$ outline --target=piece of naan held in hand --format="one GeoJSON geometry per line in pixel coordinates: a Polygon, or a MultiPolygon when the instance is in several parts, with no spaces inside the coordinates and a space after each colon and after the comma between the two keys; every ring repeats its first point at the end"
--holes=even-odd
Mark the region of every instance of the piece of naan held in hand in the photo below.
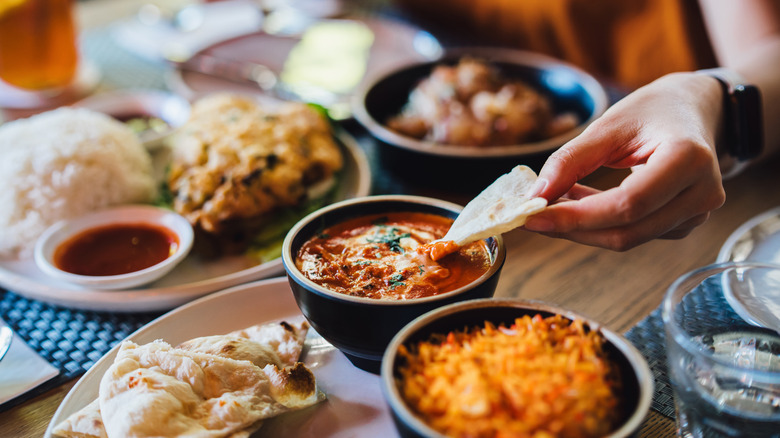
{"type": "MultiPolygon", "coordinates": [[[[247,361],[262,369],[272,365],[281,371],[265,373],[269,380],[277,382],[292,375],[307,374],[308,370],[302,366],[285,371],[280,369],[291,367],[298,361],[309,326],[305,319],[297,322],[289,322],[283,321],[257,325],[222,335],[201,337],[190,340],[176,346],[177,354],[194,357],[197,353],[241,361],[247,361]]],[[[53,430],[53,435],[69,438],[108,438],[103,421],[98,400],[91,403],[66,419],[53,430]]],[[[271,396],[289,409],[296,409],[297,403],[309,403],[308,398],[302,398],[294,391],[288,396],[274,389],[276,396],[271,396]]],[[[223,435],[208,434],[204,436],[229,436],[235,438],[249,435],[263,423],[259,421],[240,431],[223,435]]],[[[307,383],[307,378],[294,377],[292,381],[307,383]]],[[[275,383],[268,388],[286,388],[283,384],[275,383]]]]}
{"type": "Polygon", "coordinates": [[[547,205],[546,199],[540,197],[532,198],[527,195],[535,183],[537,176],[533,170],[526,166],[519,165],[510,172],[501,176],[466,205],[444,237],[426,245],[423,249],[433,260],[438,260],[468,243],[503,233],[524,225],[528,217],[542,211],[547,205]]]}

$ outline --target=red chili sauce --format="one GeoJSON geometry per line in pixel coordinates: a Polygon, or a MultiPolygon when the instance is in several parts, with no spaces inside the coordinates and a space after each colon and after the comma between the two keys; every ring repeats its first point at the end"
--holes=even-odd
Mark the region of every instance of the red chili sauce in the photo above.
{"type": "Polygon", "coordinates": [[[152,266],[166,259],[177,250],[179,243],[177,236],[167,228],[137,223],[104,226],[90,229],[76,235],[58,246],[54,253],[54,264],[60,269],[74,274],[96,276],[120,275],[141,270],[152,266]]]}
{"type": "Polygon", "coordinates": [[[372,298],[397,300],[420,298],[439,294],[454,290],[470,283],[484,274],[490,267],[491,255],[484,241],[478,241],[460,248],[457,252],[436,262],[423,252],[416,251],[421,245],[444,236],[452,223],[451,219],[433,214],[406,212],[400,212],[361,217],[344,222],[324,230],[304,244],[296,256],[296,266],[307,278],[331,290],[349,295],[372,298]]]}

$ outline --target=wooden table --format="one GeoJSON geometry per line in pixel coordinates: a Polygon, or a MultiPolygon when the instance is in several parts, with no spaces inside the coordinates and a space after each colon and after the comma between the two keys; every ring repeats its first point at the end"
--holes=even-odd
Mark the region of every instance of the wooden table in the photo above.
{"type": "MultiPolygon", "coordinates": [[[[640,321],[659,305],[666,289],[675,278],[690,270],[714,262],[721,245],[738,226],[752,217],[780,204],[779,175],[780,159],[765,163],[726,183],[727,199],[725,206],[714,212],[710,220],[684,239],[672,241],[653,241],[626,252],[618,253],[517,230],[505,234],[507,249],[507,261],[498,285],[497,296],[537,299],[559,304],[601,322],[609,328],[621,334],[640,321]]],[[[10,410],[0,414],[0,437],[41,437],[60,402],[77,380],[74,380],[10,410]]],[[[651,410],[641,432],[641,437],[668,437],[674,434],[674,422],[651,410]]],[[[620,173],[601,172],[587,182],[602,189],[614,185],[620,173]]],[[[431,194],[421,188],[416,194],[431,194]]]]}
{"type": "MultiPolygon", "coordinates": [[[[727,195],[726,205],[714,213],[708,222],[698,228],[686,239],[674,241],[661,240],[650,242],[627,252],[619,253],[581,245],[564,240],[554,239],[519,230],[506,233],[507,261],[498,285],[497,296],[537,299],[561,305],[600,322],[616,332],[623,333],[640,321],[658,306],[666,289],[675,278],[692,269],[712,263],[725,240],[739,225],[757,214],[780,205],[780,177],[777,171],[780,161],[773,160],[751,169],[725,184],[727,195]]],[[[54,413],[77,379],[67,383],[38,397],[0,414],[0,437],[41,437],[54,413]]],[[[80,5],[81,23],[93,24],[108,17],[113,18],[122,12],[135,10],[132,1],[112,2],[89,1],[80,5]]],[[[641,437],[666,437],[674,435],[674,423],[665,417],[651,410],[640,433],[641,437]]],[[[608,188],[618,183],[625,173],[604,170],[588,178],[585,182],[599,188],[608,188]]],[[[407,193],[434,196],[462,203],[466,200],[462,194],[444,192],[405,185],[402,190],[407,193]]],[[[369,149],[376,146],[363,144],[369,149]]]]}

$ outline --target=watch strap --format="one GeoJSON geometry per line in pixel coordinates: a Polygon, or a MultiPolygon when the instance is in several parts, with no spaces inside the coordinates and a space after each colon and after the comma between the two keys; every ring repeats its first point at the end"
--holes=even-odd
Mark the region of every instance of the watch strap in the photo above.
{"type": "Polygon", "coordinates": [[[761,97],[759,89],[755,86],[747,83],[737,72],[724,68],[705,69],[697,72],[713,77],[720,83],[723,90],[723,111],[725,152],[738,162],[744,162],[759,156],[763,149],[763,123],[761,97]]]}

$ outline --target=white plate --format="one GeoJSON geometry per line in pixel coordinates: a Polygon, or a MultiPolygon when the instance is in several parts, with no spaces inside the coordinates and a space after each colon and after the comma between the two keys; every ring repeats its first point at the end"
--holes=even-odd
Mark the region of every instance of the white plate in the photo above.
{"type": "MultiPolygon", "coordinates": [[[[56,281],[39,270],[32,257],[20,260],[0,260],[0,286],[26,297],[62,306],[86,310],[132,312],[167,310],[206,294],[232,286],[280,274],[284,271],[280,258],[259,264],[252,258],[241,256],[224,257],[214,260],[203,260],[191,254],[163,278],[142,288],[110,291],[84,288],[56,281]]],[[[345,150],[345,166],[335,200],[349,199],[370,194],[371,172],[366,155],[352,137],[342,132],[338,137],[345,150]]]]}
{"type": "MultiPolygon", "coordinates": [[[[379,377],[354,367],[345,356],[311,330],[304,346],[303,361],[314,373],[319,387],[327,394],[327,400],[304,410],[283,415],[266,421],[260,431],[252,436],[286,437],[384,437],[397,435],[388,409],[381,393],[379,377]]],[[[175,344],[195,337],[225,333],[256,324],[287,319],[302,318],[286,279],[281,278],[261,281],[232,288],[200,299],[161,316],[126,338],[140,344],[159,339],[175,344]]],[[[55,413],[44,436],[51,437],[52,428],[97,397],[100,379],[113,361],[118,345],[100,359],[78,382],[67,395],[55,413]]]]}
{"type": "MultiPolygon", "coordinates": [[[[739,261],[752,261],[780,265],[780,207],[775,207],[750,219],[735,230],[727,239],[720,251],[717,260],[718,262],[739,261]]],[[[733,288],[725,275],[722,283],[725,298],[740,317],[753,324],[772,328],[776,330],[780,329],[780,282],[775,274],[747,282],[742,282],[743,287],[738,289],[733,288]]]]}
{"type": "MultiPolygon", "coordinates": [[[[431,34],[401,21],[376,18],[324,20],[313,23],[318,24],[362,23],[373,35],[362,79],[350,92],[333,96],[320,100],[321,95],[317,92],[306,93],[303,99],[318,102],[331,109],[338,107],[337,111],[331,111],[331,116],[340,119],[349,117],[349,101],[354,91],[386,72],[404,65],[438,59],[443,51],[439,42],[431,34]],[[328,103],[332,98],[336,101],[328,103]]],[[[293,50],[302,41],[302,34],[274,35],[261,32],[254,32],[230,39],[224,40],[202,49],[198,53],[229,61],[248,62],[265,66],[278,76],[282,74],[289,56],[293,50]]],[[[194,100],[202,96],[223,91],[231,91],[257,95],[260,98],[269,98],[256,84],[235,82],[196,72],[173,70],[167,80],[170,89],[190,100],[194,100]]],[[[323,59],[312,60],[312,66],[320,62],[332,67],[333,59],[323,56],[323,59]]],[[[307,66],[306,70],[322,67],[307,66]]]]}
{"type": "MultiPolygon", "coordinates": [[[[135,16],[117,20],[110,25],[111,35],[116,44],[133,53],[154,62],[164,62],[168,51],[196,51],[220,41],[263,29],[264,19],[260,6],[261,2],[252,0],[222,0],[213,2],[197,1],[137,2],[144,5],[135,16]]],[[[302,22],[343,15],[347,6],[343,0],[287,0],[271,2],[274,9],[270,14],[290,21],[302,22]]]]}
{"type": "Polygon", "coordinates": [[[717,262],[736,261],[757,261],[780,264],[780,207],[776,207],[752,218],[740,226],[727,238],[718,255],[717,262]]]}
{"type": "Polygon", "coordinates": [[[152,151],[163,146],[165,138],[176,128],[186,123],[190,114],[190,103],[185,99],[177,95],[160,90],[146,89],[122,89],[94,94],[71,105],[75,107],[83,107],[106,114],[121,120],[142,116],[154,117],[163,120],[169,127],[162,132],[157,132],[151,129],[138,133],[139,138],[147,149],[152,151]]]}
{"type": "Polygon", "coordinates": [[[57,106],[63,105],[86,96],[98,86],[102,75],[96,64],[88,60],[82,60],[77,68],[76,76],[71,84],[55,92],[44,92],[28,91],[16,88],[0,81],[0,107],[8,109],[29,109],[38,112],[41,108],[50,109],[57,106]]]}

